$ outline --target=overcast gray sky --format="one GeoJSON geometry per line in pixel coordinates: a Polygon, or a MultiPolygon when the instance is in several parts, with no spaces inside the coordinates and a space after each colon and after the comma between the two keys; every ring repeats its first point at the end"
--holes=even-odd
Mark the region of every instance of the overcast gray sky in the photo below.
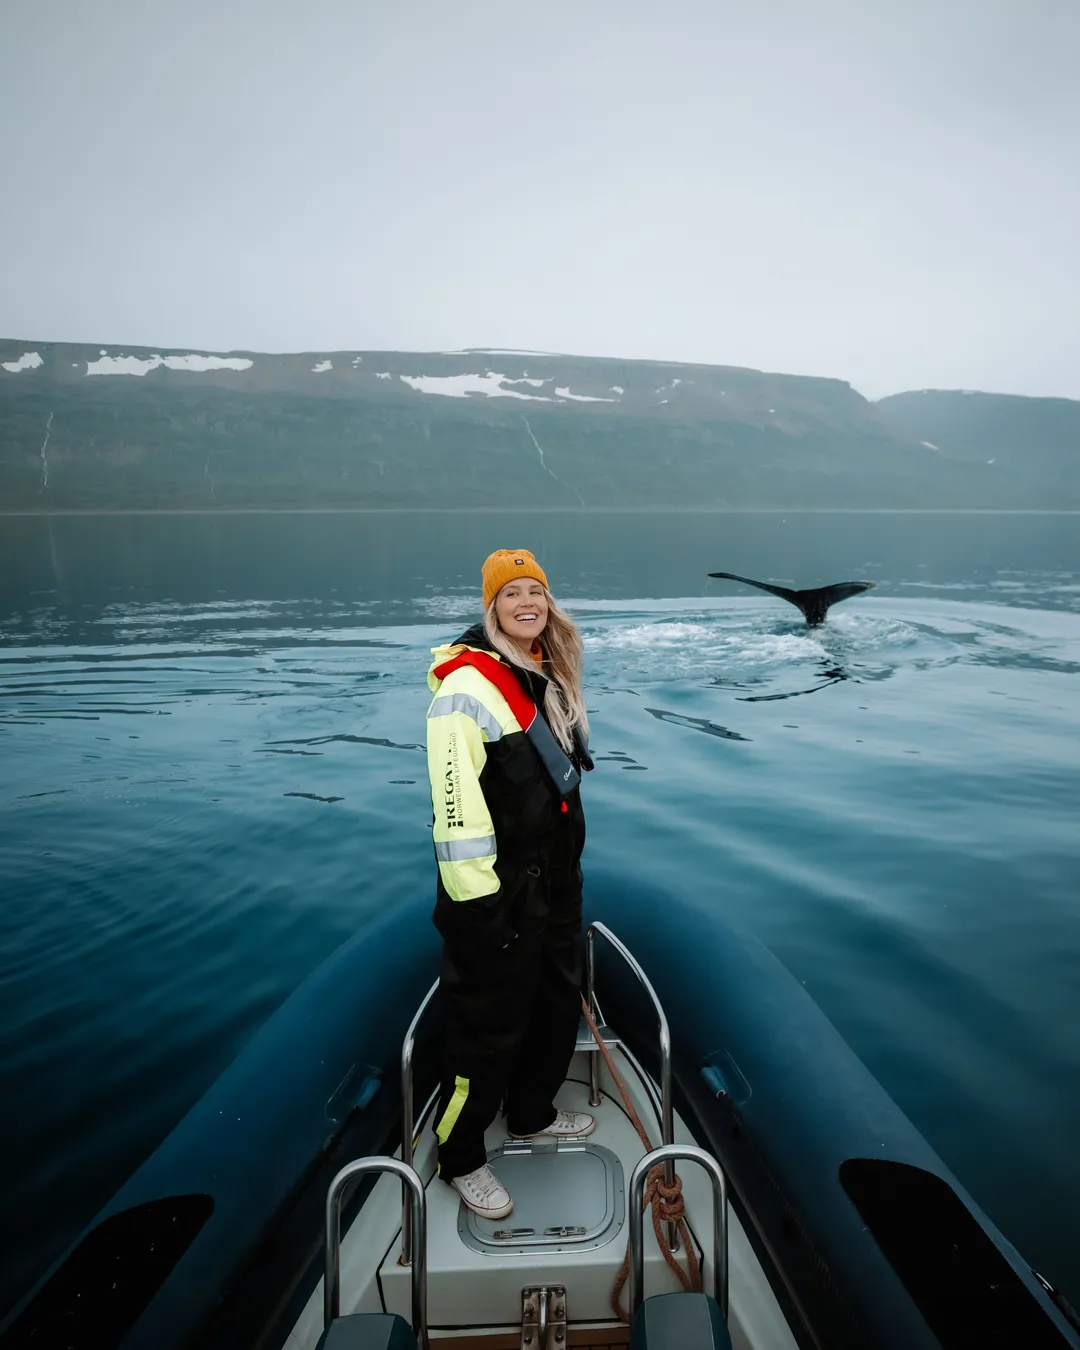
{"type": "Polygon", "coordinates": [[[0,336],[221,350],[434,349],[484,345],[721,363],[841,377],[871,398],[908,388],[963,387],[1080,398],[1080,0],[318,0],[0,0],[0,336]]]}

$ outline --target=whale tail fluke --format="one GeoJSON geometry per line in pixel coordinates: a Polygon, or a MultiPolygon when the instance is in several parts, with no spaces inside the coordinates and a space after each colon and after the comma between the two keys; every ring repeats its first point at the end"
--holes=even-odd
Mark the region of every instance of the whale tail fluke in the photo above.
{"type": "Polygon", "coordinates": [[[708,573],[710,577],[729,579],[753,586],[775,595],[793,604],[799,605],[799,598],[800,592],[787,588],[755,580],[735,574],[724,572],[708,573]]]}
{"type": "Polygon", "coordinates": [[[710,577],[734,580],[761,589],[793,604],[802,612],[809,626],[817,626],[823,622],[830,607],[834,604],[874,588],[877,583],[870,581],[844,582],[817,588],[796,590],[770,584],[727,572],[708,573],[710,577]]]}

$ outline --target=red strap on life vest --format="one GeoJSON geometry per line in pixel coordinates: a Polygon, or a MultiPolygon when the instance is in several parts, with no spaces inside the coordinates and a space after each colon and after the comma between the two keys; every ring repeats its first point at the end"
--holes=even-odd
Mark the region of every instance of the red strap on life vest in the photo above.
{"type": "Polygon", "coordinates": [[[499,689],[523,730],[527,732],[537,714],[536,705],[527,695],[510,667],[489,654],[469,649],[461,653],[434,669],[433,674],[441,681],[457,669],[467,665],[474,667],[499,689]]]}

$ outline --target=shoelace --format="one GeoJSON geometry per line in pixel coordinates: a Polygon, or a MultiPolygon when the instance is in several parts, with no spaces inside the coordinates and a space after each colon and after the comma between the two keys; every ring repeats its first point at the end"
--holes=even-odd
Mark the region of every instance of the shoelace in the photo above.
{"type": "Polygon", "coordinates": [[[481,1171],[480,1177],[470,1181],[470,1187],[480,1200],[486,1200],[500,1184],[498,1180],[486,1165],[481,1171]]]}

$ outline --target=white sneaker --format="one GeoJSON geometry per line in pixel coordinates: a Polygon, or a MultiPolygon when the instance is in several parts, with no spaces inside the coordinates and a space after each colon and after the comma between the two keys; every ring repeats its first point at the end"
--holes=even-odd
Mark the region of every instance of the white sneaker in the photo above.
{"type": "Polygon", "coordinates": [[[451,1184],[460,1194],[467,1207],[482,1218],[501,1219],[510,1215],[513,1209],[513,1202],[509,1193],[492,1171],[489,1165],[485,1165],[468,1174],[453,1178],[451,1184]]]}
{"type": "Polygon", "coordinates": [[[548,1136],[558,1138],[577,1138],[591,1135],[596,1129],[596,1118],[588,1113],[570,1111],[559,1109],[555,1119],[546,1129],[524,1137],[535,1138],[548,1136]]]}

